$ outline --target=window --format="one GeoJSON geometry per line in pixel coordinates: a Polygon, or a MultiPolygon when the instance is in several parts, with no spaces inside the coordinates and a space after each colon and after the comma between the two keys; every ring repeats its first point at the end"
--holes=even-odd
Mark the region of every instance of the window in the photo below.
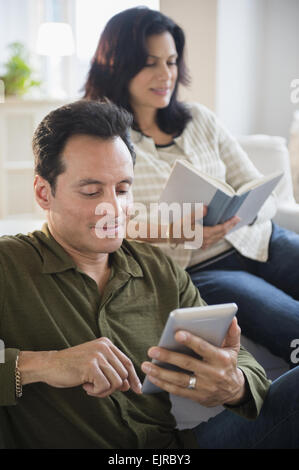
{"type": "Polygon", "coordinates": [[[102,30],[109,19],[119,12],[128,8],[139,6],[141,4],[149,7],[153,9],[159,9],[159,1],[155,0],[150,0],[141,2],[137,0],[111,0],[107,1],[91,0],[76,0],[76,24],[77,54],[79,59],[85,61],[90,61],[90,60],[94,53],[102,30]]]}
{"type": "MultiPolygon", "coordinates": [[[[15,41],[21,41],[30,52],[32,65],[38,74],[38,78],[45,83],[49,80],[52,68],[49,58],[40,56],[36,52],[36,42],[39,25],[44,22],[65,22],[71,25],[75,41],[75,54],[70,57],[64,57],[61,66],[61,73],[63,77],[65,90],[74,99],[82,96],[82,88],[85,82],[91,61],[95,51],[101,33],[108,20],[117,13],[128,8],[142,5],[159,10],[160,6],[160,0],[8,0],[0,0],[0,76],[1,74],[1,67],[7,58],[6,46],[15,41]]],[[[41,93],[47,94],[41,87],[41,93]]]]}
{"type": "Polygon", "coordinates": [[[105,25],[110,18],[119,12],[129,8],[142,5],[154,9],[159,10],[160,4],[160,0],[82,0],[75,0],[74,24],[73,25],[76,44],[76,64],[73,63],[73,73],[76,78],[72,83],[72,95],[83,95],[80,91],[84,85],[89,68],[91,60],[95,52],[99,39],[101,33],[105,25]]]}

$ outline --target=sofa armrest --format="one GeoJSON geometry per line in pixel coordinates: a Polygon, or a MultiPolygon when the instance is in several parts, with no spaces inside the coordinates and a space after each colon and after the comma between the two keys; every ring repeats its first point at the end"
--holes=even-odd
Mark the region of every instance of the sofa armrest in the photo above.
{"type": "Polygon", "coordinates": [[[267,175],[277,171],[282,171],[284,175],[275,190],[279,203],[295,203],[293,190],[289,154],[285,139],[283,137],[263,135],[252,135],[248,136],[239,136],[238,141],[256,167],[262,174],[267,175]]]}
{"type": "Polygon", "coordinates": [[[279,205],[275,216],[273,221],[282,227],[287,228],[285,229],[291,230],[299,234],[299,204],[293,203],[283,203],[285,204],[279,205]]]}
{"type": "Polygon", "coordinates": [[[9,217],[5,219],[0,219],[0,236],[7,235],[15,235],[19,233],[26,234],[35,230],[40,230],[45,220],[39,219],[29,218],[22,216],[9,217]]]}

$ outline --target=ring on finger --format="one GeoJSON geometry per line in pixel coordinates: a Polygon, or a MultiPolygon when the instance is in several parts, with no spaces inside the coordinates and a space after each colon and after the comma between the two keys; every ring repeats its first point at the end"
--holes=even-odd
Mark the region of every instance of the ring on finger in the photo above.
{"type": "Polygon", "coordinates": [[[194,374],[190,376],[189,381],[187,388],[187,389],[194,390],[196,388],[196,384],[197,378],[194,374]]]}

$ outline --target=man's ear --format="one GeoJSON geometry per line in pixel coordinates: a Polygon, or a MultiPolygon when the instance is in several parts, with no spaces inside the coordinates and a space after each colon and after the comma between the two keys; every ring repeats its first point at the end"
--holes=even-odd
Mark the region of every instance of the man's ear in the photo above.
{"type": "Polygon", "coordinates": [[[47,181],[39,175],[35,175],[34,182],[34,187],[35,197],[37,202],[42,209],[46,210],[50,209],[51,201],[53,197],[51,190],[51,187],[48,181],[47,181]]]}

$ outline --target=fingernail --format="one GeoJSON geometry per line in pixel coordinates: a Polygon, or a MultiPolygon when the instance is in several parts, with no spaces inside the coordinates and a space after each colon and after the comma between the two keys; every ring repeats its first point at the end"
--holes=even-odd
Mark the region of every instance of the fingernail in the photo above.
{"type": "Polygon", "coordinates": [[[161,355],[160,354],[159,350],[155,349],[151,349],[148,354],[151,358],[157,358],[161,355]]]}
{"type": "Polygon", "coordinates": [[[142,364],[142,368],[143,372],[148,373],[150,373],[151,369],[151,366],[147,364],[142,364]]]}
{"type": "Polygon", "coordinates": [[[187,334],[183,332],[178,332],[177,337],[177,339],[181,341],[185,341],[187,338],[187,334]]]}

